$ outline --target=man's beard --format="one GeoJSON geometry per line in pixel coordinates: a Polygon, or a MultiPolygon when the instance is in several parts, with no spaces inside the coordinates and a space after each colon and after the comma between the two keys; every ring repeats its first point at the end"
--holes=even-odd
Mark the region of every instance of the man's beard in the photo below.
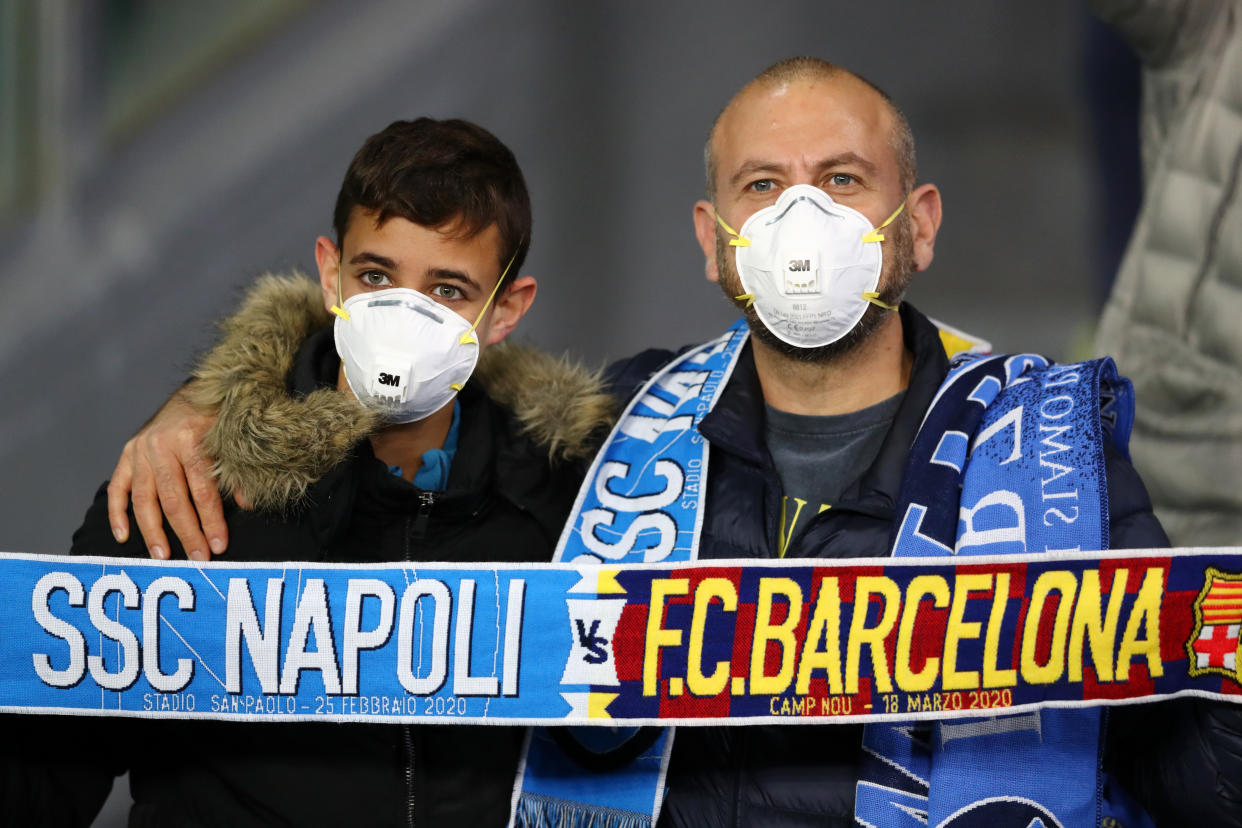
{"type": "MultiPolygon", "coordinates": [[[[825,345],[807,348],[792,345],[777,337],[759,318],[753,305],[742,309],[752,334],[766,346],[794,360],[811,363],[829,363],[855,350],[875,335],[892,312],[871,302],[859,322],[841,338],[825,345]]],[[[888,227],[886,250],[878,286],[879,300],[895,308],[903,298],[913,275],[913,243],[910,218],[905,212],[888,227]]],[[[733,248],[728,245],[726,237],[718,228],[716,235],[716,260],[721,288],[729,300],[740,307],[745,304],[735,298],[744,292],[736,267],[733,248]]]]}

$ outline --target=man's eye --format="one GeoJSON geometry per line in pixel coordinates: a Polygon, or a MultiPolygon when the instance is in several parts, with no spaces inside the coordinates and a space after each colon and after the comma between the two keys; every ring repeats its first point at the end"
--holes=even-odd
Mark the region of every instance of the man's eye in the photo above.
{"type": "Polygon", "coordinates": [[[830,178],[830,182],[835,186],[843,187],[851,185],[856,182],[852,175],[841,173],[835,173],[830,178]]]}
{"type": "Polygon", "coordinates": [[[392,282],[385,273],[378,271],[365,271],[359,275],[359,278],[365,286],[375,288],[391,286],[392,282]]]}
{"type": "Polygon", "coordinates": [[[773,181],[769,179],[765,179],[750,183],[750,189],[757,193],[769,193],[774,189],[775,185],[773,181]]]}
{"type": "Polygon", "coordinates": [[[432,295],[440,298],[449,299],[456,299],[461,298],[462,294],[461,290],[456,286],[449,284],[440,284],[433,287],[431,291],[432,295]]]}

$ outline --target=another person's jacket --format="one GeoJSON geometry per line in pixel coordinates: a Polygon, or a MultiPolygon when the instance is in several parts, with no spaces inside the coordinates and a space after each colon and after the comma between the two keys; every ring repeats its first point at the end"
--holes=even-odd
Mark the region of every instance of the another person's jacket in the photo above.
{"type": "Polygon", "coordinates": [[[1100,320],[1096,351],[1114,356],[1122,372],[1133,380],[1138,402],[1132,445],[1133,460],[1149,487],[1156,512],[1174,543],[1186,547],[1242,544],[1242,313],[1242,79],[1242,3],[1237,0],[1090,0],[1092,9],[1133,47],[1143,66],[1142,118],[1143,200],[1119,273],[1100,320]]]}
{"type": "MultiPolygon", "coordinates": [[[[317,285],[304,280],[269,280],[251,296],[243,312],[228,323],[226,338],[199,374],[210,387],[197,393],[229,398],[211,441],[224,476],[267,509],[247,512],[226,504],[231,544],[219,560],[340,562],[427,561],[549,561],[581,477],[581,468],[613,406],[594,377],[536,352],[499,346],[487,350],[480,374],[460,395],[460,430],[446,490],[427,494],[393,474],[373,455],[356,402],[334,391],[339,363],[317,285]],[[270,407],[271,396],[284,396],[286,382],[295,399],[270,407]],[[552,384],[558,394],[526,394],[527,388],[552,384]],[[264,419],[261,445],[255,445],[254,417],[264,419]],[[239,419],[252,418],[247,435],[236,430],[239,419]]],[[[0,824],[88,824],[110,789],[113,774],[129,771],[134,805],[129,825],[265,825],[500,826],[506,822],[524,731],[518,727],[300,723],[285,724],[12,716],[0,727],[0,824]]],[[[112,540],[102,488],[73,541],[73,554],[147,556],[138,533],[124,546],[112,540]]]]}
{"type": "MultiPolygon", "coordinates": [[[[669,827],[762,828],[813,826],[852,826],[862,726],[826,726],[682,727],[676,733],[660,825],[669,827]]],[[[1242,714],[1226,706],[1175,702],[1113,709],[1107,766],[1158,818],[1159,827],[1242,825],[1242,811],[1233,805],[1242,764],[1242,714]]],[[[742,355],[722,396],[699,427],[712,446],[700,558],[776,558],[782,488],[765,443],[763,393],[749,350],[742,355]]],[[[908,389],[875,461],[830,508],[798,528],[787,549],[785,557],[873,557],[889,555],[893,539],[895,511],[909,451],[924,414],[947,372],[948,360],[935,325],[907,303],[901,310],[904,340],[914,357],[908,389]]],[[[1106,458],[1112,548],[1155,548],[1169,545],[1138,475],[1127,460],[1108,448],[1106,458]]],[[[611,380],[618,391],[627,391],[671,358],[668,351],[648,351],[614,367],[611,380]]]]}

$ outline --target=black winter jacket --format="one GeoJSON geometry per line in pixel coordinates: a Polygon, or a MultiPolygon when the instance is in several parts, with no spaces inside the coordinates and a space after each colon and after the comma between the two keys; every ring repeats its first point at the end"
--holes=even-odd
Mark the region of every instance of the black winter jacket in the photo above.
{"type": "MultiPolygon", "coordinates": [[[[836,725],[788,727],[682,727],[676,734],[660,826],[763,827],[852,826],[862,726],[836,725]]],[[[1230,768],[1242,770],[1242,729],[1234,723],[1232,736],[1212,718],[1236,722],[1236,711],[1194,703],[1175,702],[1113,709],[1107,762],[1124,784],[1144,802],[1163,828],[1186,825],[1240,825],[1242,818],[1221,791],[1239,783],[1217,777],[1230,768]],[[1183,795],[1192,779],[1196,790],[1216,789],[1215,793],[1187,803],[1183,795]],[[1185,821],[1188,812],[1197,813],[1196,821],[1185,821]]],[[[776,558],[782,488],[765,443],[763,395],[748,346],[721,397],[699,427],[712,446],[700,556],[706,558],[776,558]]],[[[908,389],[874,463],[846,489],[837,503],[800,527],[787,548],[786,557],[874,557],[887,555],[892,543],[894,516],[909,451],[925,412],[947,372],[948,361],[935,325],[906,303],[901,310],[904,340],[914,357],[908,389]]],[[[1129,462],[1110,448],[1106,451],[1112,548],[1162,548],[1169,543],[1152,511],[1145,487],[1129,462]]],[[[668,351],[648,351],[612,368],[611,379],[618,391],[629,391],[672,357],[668,351]]]]}
{"type": "MultiPolygon", "coordinates": [[[[128,770],[134,801],[130,826],[234,826],[253,825],[500,826],[506,822],[524,731],[516,727],[308,723],[264,724],[226,722],[9,716],[0,721],[0,823],[15,825],[88,825],[106,797],[114,775],[128,770]]],[[[549,562],[582,473],[578,463],[551,463],[547,446],[534,443],[514,416],[471,382],[462,393],[458,447],[444,493],[423,492],[387,470],[365,439],[307,491],[303,503],[284,512],[247,512],[226,504],[231,546],[221,560],[338,562],[353,563],[412,560],[549,562]]],[[[338,362],[329,329],[311,337],[297,355],[288,382],[297,395],[335,383],[338,362]]],[[[72,554],[147,557],[138,533],[118,547],[109,528],[103,487],[74,538],[72,554]]],[[[511,370],[526,371],[534,355],[523,352],[511,370]]],[[[303,426],[289,421],[286,429],[296,432],[303,426]]],[[[184,556],[174,540],[173,556],[184,556]]]]}

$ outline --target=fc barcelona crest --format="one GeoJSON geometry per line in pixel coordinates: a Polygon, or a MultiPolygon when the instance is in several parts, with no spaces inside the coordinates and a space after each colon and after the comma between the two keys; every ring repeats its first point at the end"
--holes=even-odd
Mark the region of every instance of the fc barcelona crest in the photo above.
{"type": "Polygon", "coordinates": [[[1195,626],[1194,632],[1186,644],[1190,677],[1216,673],[1242,684],[1242,677],[1239,673],[1239,632],[1242,627],[1242,573],[1227,573],[1209,566],[1205,571],[1204,586],[1194,604],[1195,626]]]}

